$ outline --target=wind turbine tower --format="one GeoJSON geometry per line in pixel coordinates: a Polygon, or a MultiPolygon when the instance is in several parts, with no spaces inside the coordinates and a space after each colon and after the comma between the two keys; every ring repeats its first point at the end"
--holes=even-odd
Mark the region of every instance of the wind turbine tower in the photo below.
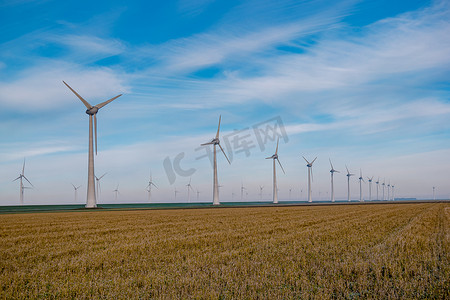
{"type": "Polygon", "coordinates": [[[383,188],[383,202],[385,199],[385,179],[382,184],[383,188]]]}
{"type": "Polygon", "coordinates": [[[377,191],[377,195],[376,200],[379,200],[379,185],[380,181],[379,180],[379,176],[378,179],[375,183],[376,183],[377,191]]]}
{"type": "Polygon", "coordinates": [[[362,202],[363,202],[362,191],[362,182],[365,182],[362,175],[362,171],[360,168],[359,186],[360,184],[360,197],[359,201],[362,202]]]}
{"type": "Polygon", "coordinates": [[[19,189],[20,195],[20,205],[23,205],[24,203],[24,189],[28,188],[23,185],[23,179],[25,179],[30,185],[34,187],[30,181],[28,180],[24,174],[25,164],[25,159],[24,159],[22,171],[17,178],[12,181],[20,180],[20,191],[19,189]]]}
{"type": "Polygon", "coordinates": [[[277,144],[275,154],[274,154],[270,157],[265,158],[268,159],[272,159],[273,161],[273,203],[276,204],[278,203],[278,193],[276,175],[276,165],[275,161],[279,161],[278,162],[284,174],[285,172],[279,160],[277,152],[278,151],[279,139],[278,137],[277,144]]]}
{"type": "Polygon", "coordinates": [[[392,190],[392,201],[396,200],[395,199],[394,192],[394,185],[391,186],[392,190]]]}
{"type": "Polygon", "coordinates": [[[116,188],[113,192],[115,193],[115,200],[116,202],[118,198],[118,194],[120,194],[118,187],[119,187],[119,183],[116,188]]]}
{"type": "Polygon", "coordinates": [[[313,176],[312,169],[313,164],[317,158],[317,157],[311,162],[309,162],[303,155],[304,160],[307,162],[308,172],[308,202],[312,202],[312,198],[311,181],[313,180],[313,176]]]}
{"type": "Polygon", "coordinates": [[[260,197],[260,201],[262,201],[263,191],[264,186],[259,186],[260,190],[260,194],[259,192],[260,197]]]}
{"type": "Polygon", "coordinates": [[[351,174],[348,169],[346,165],[347,174],[346,177],[347,175],[348,187],[348,199],[349,203],[351,201],[350,194],[350,177],[355,175],[356,174],[351,174]]]}
{"type": "Polygon", "coordinates": [[[88,167],[88,184],[87,193],[86,208],[93,208],[97,207],[95,189],[94,163],[94,130],[95,132],[95,152],[97,155],[97,120],[96,115],[100,109],[106,105],[122,95],[122,94],[116,96],[108,100],[94,106],[90,104],[84,99],[74,90],[65,82],[63,82],[83,103],[87,108],[86,112],[89,116],[89,144],[88,167]]]}
{"type": "Polygon", "coordinates": [[[334,174],[335,172],[339,173],[339,171],[335,170],[332,164],[331,159],[329,159],[331,168],[330,172],[331,176],[331,202],[335,202],[334,185],[334,174]]]}
{"type": "Polygon", "coordinates": [[[243,196],[244,190],[245,190],[247,189],[243,186],[243,182],[241,182],[241,201],[243,201],[243,196]]]}
{"type": "Polygon", "coordinates": [[[435,195],[435,187],[434,186],[432,187],[433,191],[433,200],[436,200],[435,195]]]}
{"type": "Polygon", "coordinates": [[[222,152],[229,163],[230,164],[231,164],[223,149],[220,144],[219,135],[221,119],[221,116],[219,116],[219,122],[217,132],[215,137],[211,141],[207,143],[201,144],[201,146],[209,145],[213,145],[214,164],[213,179],[213,205],[220,205],[219,196],[218,178],[217,175],[217,163],[216,146],[219,146],[222,152]]]}

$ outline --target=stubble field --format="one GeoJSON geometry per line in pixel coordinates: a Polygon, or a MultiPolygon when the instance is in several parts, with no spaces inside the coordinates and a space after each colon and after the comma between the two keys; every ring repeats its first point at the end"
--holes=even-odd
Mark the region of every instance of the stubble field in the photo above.
{"type": "Polygon", "coordinates": [[[261,299],[318,298],[377,299],[400,298],[449,299],[450,203],[420,203],[412,204],[354,205],[193,209],[182,210],[92,211],[53,213],[0,215],[0,298],[10,299],[25,298],[115,298],[119,299],[138,298],[177,299],[196,298],[219,299],[261,299]]]}

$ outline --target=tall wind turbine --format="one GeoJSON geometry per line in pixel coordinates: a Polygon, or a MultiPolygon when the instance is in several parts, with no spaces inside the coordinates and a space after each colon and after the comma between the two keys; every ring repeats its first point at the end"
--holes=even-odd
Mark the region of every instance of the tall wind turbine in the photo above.
{"type": "Polygon", "coordinates": [[[150,176],[148,184],[146,189],[148,192],[148,199],[150,203],[151,201],[151,192],[152,186],[153,186],[158,189],[156,185],[155,184],[152,179],[152,175],[150,173],[150,176]]]}
{"type": "Polygon", "coordinates": [[[95,152],[97,155],[97,120],[96,115],[100,109],[106,105],[122,95],[122,93],[110,99],[99,104],[93,106],[84,99],[74,90],[65,82],[63,82],[83,103],[87,108],[86,112],[89,116],[89,138],[88,173],[88,184],[87,193],[86,208],[93,208],[97,207],[95,189],[94,164],[94,140],[93,136],[95,130],[95,152]]]}
{"type": "Polygon", "coordinates": [[[278,150],[279,139],[278,137],[277,144],[275,154],[274,154],[270,157],[265,158],[268,159],[273,159],[273,203],[276,204],[278,203],[278,194],[276,176],[276,165],[275,161],[279,161],[278,162],[284,174],[285,172],[279,160],[277,152],[278,150]]]}
{"type": "Polygon", "coordinates": [[[350,177],[356,174],[351,174],[348,169],[346,165],[347,174],[346,177],[347,175],[348,187],[348,199],[349,203],[351,201],[350,194],[350,177]]]}
{"type": "Polygon", "coordinates": [[[376,200],[379,200],[379,185],[380,181],[378,176],[378,180],[375,182],[377,187],[377,196],[376,200]]]}
{"type": "Polygon", "coordinates": [[[371,191],[373,178],[374,176],[370,177],[367,177],[369,184],[369,201],[373,200],[371,198],[371,191]]]}
{"type": "Polygon", "coordinates": [[[334,174],[335,172],[339,173],[339,171],[335,170],[332,164],[331,159],[329,159],[329,160],[331,167],[330,173],[331,175],[331,201],[334,202],[335,202],[334,185],[334,174]]]}
{"type": "Polygon", "coordinates": [[[186,185],[188,194],[188,203],[190,203],[190,190],[194,191],[193,187],[192,189],[191,180],[193,178],[190,178],[190,180],[188,184],[186,185]]]}
{"type": "Polygon", "coordinates": [[[25,179],[30,185],[34,187],[30,181],[28,180],[24,174],[25,164],[25,159],[24,159],[22,171],[17,178],[12,181],[20,180],[20,205],[23,205],[24,203],[24,189],[28,188],[23,185],[23,179],[25,179]]]}
{"type": "Polygon", "coordinates": [[[221,116],[219,116],[219,122],[217,132],[215,137],[211,141],[207,143],[201,144],[201,146],[209,145],[213,145],[214,162],[213,181],[213,205],[218,205],[220,204],[219,197],[219,189],[218,184],[217,169],[216,146],[218,145],[228,162],[231,164],[223,149],[220,144],[219,135],[221,119],[221,116]]]}
{"type": "Polygon", "coordinates": [[[312,166],[315,161],[317,158],[317,157],[311,162],[309,162],[303,155],[304,160],[307,162],[308,172],[308,202],[312,202],[312,197],[311,182],[313,179],[312,166]]]}
{"type": "Polygon", "coordinates": [[[101,192],[100,180],[108,173],[104,173],[102,176],[98,177],[95,175],[94,175],[96,182],[96,199],[99,199],[99,196],[101,192]]]}
{"type": "Polygon", "coordinates": [[[74,194],[75,204],[77,201],[77,191],[81,186],[81,185],[77,187],[73,184],[72,185],[74,189],[74,192],[75,196],[74,194]]]}
{"type": "Polygon", "coordinates": [[[362,175],[362,171],[360,168],[360,177],[357,179],[359,179],[360,191],[360,197],[359,201],[362,202],[363,202],[362,191],[362,182],[365,182],[362,175]]]}

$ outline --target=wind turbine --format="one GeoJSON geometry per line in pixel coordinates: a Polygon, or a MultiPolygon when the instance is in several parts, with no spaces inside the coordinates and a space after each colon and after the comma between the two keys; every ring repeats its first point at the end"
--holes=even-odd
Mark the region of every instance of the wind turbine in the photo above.
{"type": "Polygon", "coordinates": [[[433,185],[432,190],[433,188],[433,200],[437,199],[435,197],[435,188],[433,185]]]}
{"type": "Polygon", "coordinates": [[[152,175],[150,175],[150,178],[147,186],[146,189],[148,192],[148,199],[150,203],[151,201],[151,190],[152,186],[153,186],[158,189],[158,188],[154,183],[152,179],[152,175]]]}
{"type": "Polygon", "coordinates": [[[88,184],[87,193],[86,208],[93,208],[97,207],[95,191],[94,163],[94,141],[93,136],[95,130],[95,152],[97,155],[97,120],[96,115],[100,109],[106,105],[122,95],[122,93],[110,99],[99,104],[93,106],[84,99],[74,90],[65,82],[63,82],[83,103],[87,108],[86,112],[89,116],[89,144],[88,167],[88,184]],[[94,122],[94,128],[92,127],[94,122]]]}
{"type": "Polygon", "coordinates": [[[334,202],[335,202],[334,185],[334,180],[333,182],[334,174],[335,172],[339,173],[339,171],[335,170],[332,164],[331,159],[329,159],[329,160],[331,167],[330,174],[331,172],[331,201],[334,202]]]}
{"type": "Polygon", "coordinates": [[[260,197],[260,201],[262,201],[263,190],[264,186],[259,186],[260,190],[260,194],[259,192],[260,197]]]}
{"type": "Polygon", "coordinates": [[[275,154],[274,154],[270,157],[265,158],[268,159],[273,159],[273,203],[276,204],[278,203],[278,194],[276,176],[276,165],[275,161],[279,161],[278,162],[284,174],[285,172],[279,160],[277,152],[278,150],[279,139],[278,137],[277,144],[275,154]]]}
{"type": "Polygon", "coordinates": [[[241,201],[243,201],[243,196],[244,190],[245,190],[247,189],[243,186],[243,182],[241,182],[241,201]]]}
{"type": "Polygon", "coordinates": [[[118,187],[119,187],[119,184],[117,184],[117,186],[115,190],[113,191],[115,194],[115,201],[117,201],[118,195],[119,194],[120,194],[118,187]]]}
{"type": "Polygon", "coordinates": [[[349,203],[351,201],[350,196],[350,177],[356,174],[351,174],[348,169],[346,165],[347,174],[346,177],[347,175],[348,187],[348,199],[349,203]]]}
{"type": "Polygon", "coordinates": [[[24,159],[22,171],[17,178],[12,181],[20,180],[20,205],[23,205],[24,203],[24,189],[28,188],[23,185],[23,179],[25,179],[30,185],[34,187],[32,183],[28,180],[24,174],[25,164],[25,159],[24,159]]]}
{"type": "Polygon", "coordinates": [[[74,195],[75,193],[74,198],[76,203],[77,201],[77,191],[81,186],[81,185],[77,187],[73,184],[72,185],[74,189],[74,195]]]}
{"type": "Polygon", "coordinates": [[[392,191],[392,201],[396,200],[395,199],[394,192],[394,185],[391,185],[392,191]]]}
{"type": "Polygon", "coordinates": [[[385,199],[385,179],[382,184],[383,188],[383,202],[385,199]]]}
{"type": "Polygon", "coordinates": [[[373,200],[371,198],[371,191],[373,178],[374,176],[370,177],[367,177],[369,184],[369,201],[373,200]]]}
{"type": "Polygon", "coordinates": [[[308,202],[312,202],[312,195],[311,184],[311,180],[313,180],[312,166],[315,161],[317,158],[317,157],[311,162],[309,162],[303,155],[304,160],[307,162],[308,172],[308,202]]]}
{"type": "Polygon", "coordinates": [[[391,184],[390,186],[390,180],[387,186],[388,188],[388,201],[392,200],[391,199],[390,196],[390,188],[391,184]]]}
{"type": "Polygon", "coordinates": [[[376,200],[379,200],[379,185],[380,181],[379,183],[379,178],[378,176],[378,180],[375,182],[377,187],[377,196],[376,200]]]}
{"type": "Polygon", "coordinates": [[[292,188],[289,188],[289,202],[291,200],[291,196],[292,188]]]}
{"type": "Polygon", "coordinates": [[[108,173],[104,173],[102,176],[98,177],[95,175],[94,175],[96,182],[96,198],[99,199],[99,195],[101,192],[100,180],[108,173]]]}
{"type": "Polygon", "coordinates": [[[197,191],[197,202],[199,202],[199,197],[200,191],[197,189],[196,193],[197,191]]]}
{"type": "Polygon", "coordinates": [[[362,171],[360,168],[360,177],[357,179],[359,179],[360,191],[360,197],[359,201],[362,202],[363,202],[362,191],[362,182],[364,182],[365,184],[365,182],[362,175],[362,171]]]}
{"type": "Polygon", "coordinates": [[[178,193],[180,192],[176,190],[176,187],[174,187],[175,203],[176,202],[177,194],[178,193]]]}
{"type": "Polygon", "coordinates": [[[220,144],[219,135],[221,119],[221,116],[219,116],[219,122],[217,132],[215,137],[211,141],[207,143],[201,144],[201,146],[209,145],[213,145],[214,161],[213,182],[213,205],[220,205],[219,196],[218,180],[217,173],[217,166],[216,149],[216,145],[218,145],[228,162],[231,164],[223,149],[220,144]]]}
{"type": "Polygon", "coordinates": [[[190,180],[188,184],[186,185],[188,194],[188,203],[190,203],[190,190],[191,190],[195,191],[194,190],[191,185],[191,179],[193,178],[190,178],[190,180]]]}

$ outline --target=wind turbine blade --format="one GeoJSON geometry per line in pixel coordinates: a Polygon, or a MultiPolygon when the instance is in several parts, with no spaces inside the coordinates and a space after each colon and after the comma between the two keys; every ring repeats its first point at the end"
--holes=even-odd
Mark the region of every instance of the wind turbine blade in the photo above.
{"type": "Polygon", "coordinates": [[[229,163],[230,165],[231,163],[224,151],[221,145],[219,143],[218,145],[220,148],[222,152],[226,158],[229,163]]]}
{"type": "Polygon", "coordinates": [[[317,156],[311,163],[311,167],[312,165],[315,161],[317,158],[317,156]]]}
{"type": "Polygon", "coordinates": [[[221,121],[221,114],[219,117],[219,122],[217,131],[216,136],[216,138],[219,138],[220,125],[221,121]]]}
{"type": "Polygon", "coordinates": [[[77,189],[78,189],[82,186],[81,185],[76,188],[77,189]]]}
{"type": "Polygon", "coordinates": [[[97,121],[96,114],[94,114],[94,123],[95,139],[95,153],[97,156],[97,121]]]}
{"type": "Polygon", "coordinates": [[[21,178],[21,176],[17,177],[17,178],[13,180],[13,182],[21,178]]]}
{"type": "Polygon", "coordinates": [[[275,155],[277,154],[279,142],[279,137],[277,140],[277,143],[275,155]]]}
{"type": "Polygon", "coordinates": [[[332,163],[330,158],[329,157],[330,166],[331,164],[331,169],[334,170],[332,163]]]}
{"type": "Polygon", "coordinates": [[[308,164],[310,164],[308,160],[303,156],[302,156],[307,163],[308,164]]]}
{"type": "Polygon", "coordinates": [[[155,188],[159,189],[158,188],[153,182],[151,183],[154,187],[155,185],[155,188]]]}
{"type": "Polygon", "coordinates": [[[87,108],[88,109],[92,108],[92,105],[91,105],[84,99],[74,90],[65,82],[63,81],[64,84],[79,98],[87,108]]]}
{"type": "Polygon", "coordinates": [[[210,145],[214,144],[211,142],[207,142],[209,143],[204,143],[200,145],[202,146],[210,145]]]}
{"type": "Polygon", "coordinates": [[[273,157],[268,157],[265,159],[271,159],[273,157]]]}
{"type": "Polygon", "coordinates": [[[24,176],[26,175],[23,175],[23,179],[24,177],[28,183],[32,186],[34,187],[32,183],[24,176]]]}
{"type": "Polygon", "coordinates": [[[74,184],[70,184],[74,187],[75,191],[77,189],[74,184]]]}
{"type": "Polygon", "coordinates": [[[111,102],[121,96],[123,95],[121,94],[118,95],[108,100],[96,105],[97,108],[99,109],[111,102]]]}
{"type": "Polygon", "coordinates": [[[351,174],[350,173],[348,169],[347,165],[345,165],[347,172],[347,174],[351,174]]]}
{"type": "Polygon", "coordinates": [[[103,178],[107,173],[108,172],[104,173],[100,178],[97,179],[99,180],[103,178]]]}
{"type": "Polygon", "coordinates": [[[284,174],[285,174],[284,168],[282,166],[281,161],[280,163],[279,159],[277,159],[278,162],[284,174]]]}
{"type": "Polygon", "coordinates": [[[24,159],[22,173],[22,175],[24,175],[25,163],[25,157],[24,159]]]}

